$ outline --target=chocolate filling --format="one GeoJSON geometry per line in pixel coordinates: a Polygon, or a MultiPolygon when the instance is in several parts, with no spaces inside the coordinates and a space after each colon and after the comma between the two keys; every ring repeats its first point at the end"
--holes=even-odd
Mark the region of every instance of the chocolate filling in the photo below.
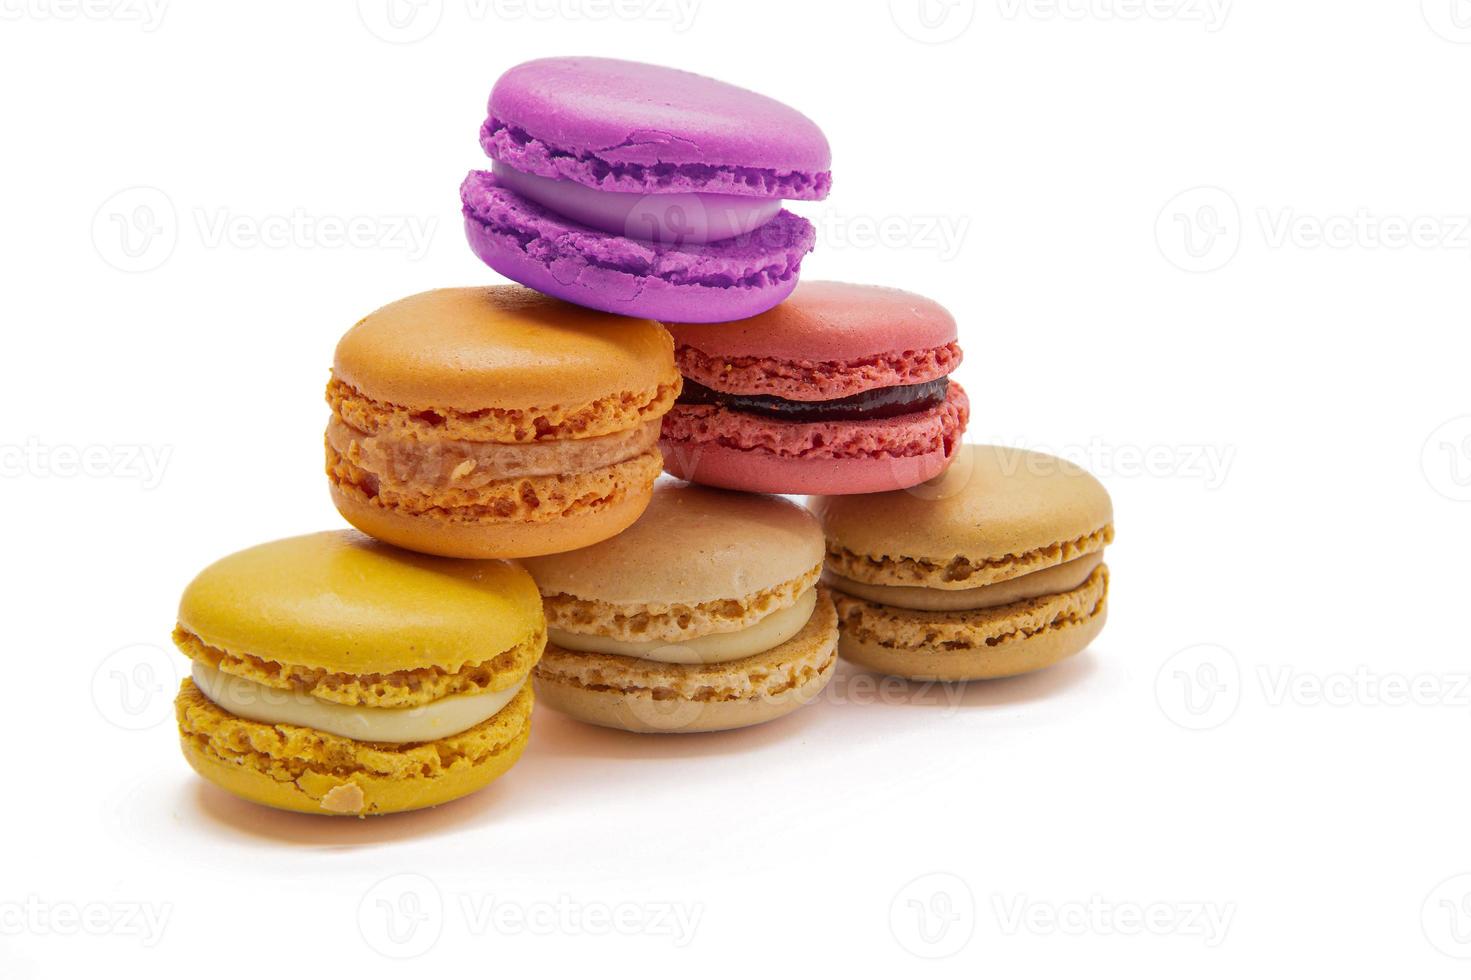
{"type": "Polygon", "coordinates": [[[685,377],[678,403],[686,404],[715,405],[732,410],[793,422],[853,421],[888,418],[925,410],[944,403],[950,381],[943,377],[929,382],[874,389],[839,399],[806,402],[765,395],[734,394],[716,391],[685,377]]]}

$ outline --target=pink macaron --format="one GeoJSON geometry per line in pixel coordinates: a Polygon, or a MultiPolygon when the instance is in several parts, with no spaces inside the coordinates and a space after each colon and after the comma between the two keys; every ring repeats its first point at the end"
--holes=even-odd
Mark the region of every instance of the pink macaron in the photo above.
{"type": "Polygon", "coordinates": [[[744,491],[824,495],[879,492],[915,486],[943,472],[958,447],[970,413],[965,391],[947,377],[961,361],[955,320],[940,304],[898,289],[830,282],[804,282],[779,306],[749,319],[713,324],[668,323],[685,387],[676,405],[664,418],[661,444],[667,472],[694,482],[744,491]]]}

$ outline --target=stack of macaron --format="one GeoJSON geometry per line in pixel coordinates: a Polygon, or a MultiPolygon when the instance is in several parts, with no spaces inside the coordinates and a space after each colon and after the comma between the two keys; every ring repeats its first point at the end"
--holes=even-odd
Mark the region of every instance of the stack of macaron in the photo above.
{"type": "Polygon", "coordinates": [[[1049,456],[961,444],[971,405],[952,375],[962,360],[955,320],[940,304],[897,288],[797,280],[815,230],[782,202],[823,200],[831,187],[829,144],[811,119],[766,96],[675,69],[601,58],[548,58],[513,67],[495,83],[479,138],[492,169],[471,172],[460,188],[466,235],[476,256],[516,284],[439,289],[398,300],[361,319],[338,341],[327,388],[326,473],[334,506],[354,528],[271,542],[226,557],[198,574],[181,599],[174,640],[193,665],[176,702],[183,754],[205,779],[256,803],[317,814],[377,815],[443,803],[486,785],[513,765],[527,742],[533,698],[578,721],[639,733],[710,732],[770,722],[821,696],[841,656],[860,667],[903,677],[970,680],[1037,670],[1085,647],[1103,625],[1108,580],[1100,552],[1113,535],[1111,505],[1098,481],[1049,456]]]}

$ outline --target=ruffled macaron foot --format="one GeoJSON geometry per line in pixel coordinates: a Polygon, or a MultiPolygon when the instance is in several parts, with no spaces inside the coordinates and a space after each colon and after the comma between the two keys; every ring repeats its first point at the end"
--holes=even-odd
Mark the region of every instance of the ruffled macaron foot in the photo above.
{"type": "Polygon", "coordinates": [[[988,609],[940,612],[915,610],[880,604],[837,593],[836,600],[842,631],[839,651],[843,658],[873,672],[922,680],[958,681],[1002,678],[1044,669],[1082,651],[1100,634],[1106,620],[1107,566],[1099,566],[1082,586],[1069,592],[988,609]]]}
{"type": "Polygon", "coordinates": [[[639,733],[706,732],[748,727],[783,717],[817,698],[832,678],[837,662],[838,622],[831,596],[821,587],[813,613],[797,635],[770,650],[733,661],[716,664],[662,664],[629,657],[573,651],[550,643],[532,679],[542,704],[587,723],[639,733]]]}
{"type": "Polygon", "coordinates": [[[518,761],[529,737],[533,695],[530,685],[523,687],[513,701],[495,715],[471,729],[433,741],[399,745],[356,741],[302,727],[258,723],[229,714],[210,701],[189,678],[185,680],[175,702],[182,752],[190,765],[201,777],[246,800],[278,809],[328,816],[372,816],[432,807],[469,795],[506,773],[518,761]]]}
{"type": "Polygon", "coordinates": [[[472,172],[460,187],[467,239],[474,253],[495,271],[544,293],[579,305],[632,317],[700,322],[753,316],[778,304],[796,288],[802,258],[815,246],[815,230],[809,221],[785,210],[755,230],[716,243],[660,243],[598,231],[569,220],[508,190],[490,172],[472,172]]]}

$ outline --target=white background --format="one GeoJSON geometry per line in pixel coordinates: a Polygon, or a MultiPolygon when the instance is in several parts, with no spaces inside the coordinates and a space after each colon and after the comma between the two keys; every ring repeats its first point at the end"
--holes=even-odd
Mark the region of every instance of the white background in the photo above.
{"type": "Polygon", "coordinates": [[[1471,953],[1467,652],[1471,458],[1468,322],[1471,5],[1462,0],[1062,0],[949,0],[830,3],[621,0],[618,7],[429,0],[393,25],[381,4],[0,1],[0,266],[3,270],[3,594],[10,627],[0,834],[0,977],[385,975],[403,967],[549,976],[747,976],[808,966],[869,974],[1239,976],[1247,972],[1462,977],[1471,953]],[[209,560],[260,541],[339,525],[321,477],[322,394],[336,337],[377,305],[429,287],[494,281],[462,241],[456,189],[466,169],[485,165],[475,139],[493,78],[519,60],[572,52],[624,56],[698,70],[785,99],[820,122],[833,145],[835,190],[828,202],[795,206],[820,226],[804,275],[902,286],[940,299],[960,319],[975,438],[1064,452],[1100,473],[1117,505],[1111,622],[1091,651],[1043,675],[961,689],[888,688],[844,674],[821,703],[756,731],[671,739],[604,733],[539,712],[529,750],[510,776],[469,801],[398,819],[332,821],[279,814],[236,802],[192,777],[176,748],[169,701],[183,661],[167,643],[178,591],[209,560]]]}

